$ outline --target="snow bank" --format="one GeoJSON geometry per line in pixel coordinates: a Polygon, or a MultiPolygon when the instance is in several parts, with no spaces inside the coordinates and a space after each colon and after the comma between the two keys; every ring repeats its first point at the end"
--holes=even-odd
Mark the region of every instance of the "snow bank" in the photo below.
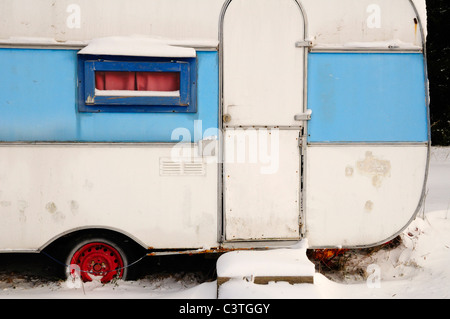
{"type": "Polygon", "coordinates": [[[315,265],[306,257],[307,240],[303,240],[301,244],[292,248],[284,249],[279,249],[259,251],[254,250],[244,251],[236,251],[227,253],[221,256],[217,262],[217,277],[233,277],[242,278],[252,276],[313,276],[315,272],[315,265]]]}
{"type": "Polygon", "coordinates": [[[432,147],[430,158],[430,170],[429,170],[424,211],[449,210],[450,206],[450,147],[432,147]]]}
{"type": "Polygon", "coordinates": [[[217,295],[217,289],[216,282],[211,282],[199,283],[188,274],[181,278],[169,277],[161,278],[156,276],[153,278],[146,278],[135,281],[124,281],[120,280],[114,283],[107,284],[103,284],[98,280],[78,285],[68,281],[64,282],[36,283],[29,283],[23,280],[18,281],[14,279],[11,283],[5,285],[0,282],[0,299],[105,299],[215,299],[217,295]]]}
{"type": "Polygon", "coordinates": [[[314,273],[314,284],[299,284],[291,285],[285,282],[272,282],[267,285],[257,285],[249,281],[234,279],[222,284],[219,290],[218,297],[222,299],[352,299],[384,299],[388,298],[407,299],[446,299],[450,297],[450,269],[447,265],[450,261],[450,215],[447,210],[428,212],[424,219],[418,218],[408,227],[402,235],[402,244],[394,249],[390,250],[380,250],[373,254],[362,254],[356,257],[352,264],[357,266],[358,271],[349,267],[346,281],[335,281],[319,273],[314,273]],[[352,272],[365,272],[364,276],[352,276],[352,272]]]}

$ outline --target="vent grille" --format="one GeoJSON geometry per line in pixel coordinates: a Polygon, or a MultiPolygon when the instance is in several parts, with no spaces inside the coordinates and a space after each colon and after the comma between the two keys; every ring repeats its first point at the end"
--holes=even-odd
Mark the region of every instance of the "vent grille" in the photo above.
{"type": "Polygon", "coordinates": [[[206,172],[205,163],[201,162],[193,162],[189,159],[183,160],[160,159],[160,176],[200,176],[205,175],[206,172]]]}

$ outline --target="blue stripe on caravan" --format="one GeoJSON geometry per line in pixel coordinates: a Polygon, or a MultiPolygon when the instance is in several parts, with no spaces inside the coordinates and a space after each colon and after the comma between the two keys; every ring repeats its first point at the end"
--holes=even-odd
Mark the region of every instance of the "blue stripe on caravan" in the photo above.
{"type": "Polygon", "coordinates": [[[418,53],[311,53],[309,57],[308,74],[308,106],[312,111],[312,118],[309,124],[308,135],[308,142],[426,142],[428,138],[428,127],[423,55],[418,53]]]}
{"type": "Polygon", "coordinates": [[[76,82],[76,61],[77,57],[75,51],[17,49],[0,49],[0,140],[7,141],[15,141],[74,140],[76,136],[76,114],[75,104],[76,92],[75,88],[76,82]]]}
{"type": "Polygon", "coordinates": [[[219,92],[218,77],[218,61],[217,52],[198,52],[198,109],[197,113],[78,113],[76,103],[77,51],[66,50],[0,49],[0,70],[2,70],[0,78],[0,141],[53,141],[100,142],[157,142],[196,141],[201,138],[201,134],[194,134],[194,126],[201,127],[203,133],[209,128],[217,129],[218,125],[219,92]],[[183,136],[177,135],[175,140],[172,139],[172,132],[179,128],[183,136]]]}

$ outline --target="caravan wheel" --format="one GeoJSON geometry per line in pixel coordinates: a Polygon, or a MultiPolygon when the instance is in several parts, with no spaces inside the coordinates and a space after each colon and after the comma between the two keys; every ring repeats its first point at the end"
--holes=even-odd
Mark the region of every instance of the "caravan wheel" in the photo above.
{"type": "Polygon", "coordinates": [[[69,267],[66,275],[74,277],[79,275],[84,282],[91,282],[95,277],[99,278],[102,283],[110,282],[114,278],[125,279],[126,275],[127,258],[121,248],[111,241],[100,238],[96,238],[82,242],[75,246],[68,256],[67,263],[69,267]]]}

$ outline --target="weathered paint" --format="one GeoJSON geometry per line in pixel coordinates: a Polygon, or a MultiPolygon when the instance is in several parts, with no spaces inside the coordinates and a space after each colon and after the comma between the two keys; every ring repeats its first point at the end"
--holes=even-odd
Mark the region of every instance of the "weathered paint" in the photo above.
{"type": "Polygon", "coordinates": [[[313,53],[309,55],[308,74],[308,108],[312,110],[312,118],[309,123],[308,136],[308,142],[424,142],[428,141],[428,127],[426,93],[423,55],[419,53],[313,53]]]}
{"type": "MultiPolygon", "coordinates": [[[[125,36],[143,34],[191,42],[191,38],[199,45],[216,46],[218,41],[219,27],[218,23],[222,7],[226,0],[134,0],[132,5],[122,0],[97,1],[83,0],[40,0],[2,0],[0,6],[0,42],[27,45],[45,44],[50,45],[82,45],[94,38],[113,36],[125,36]]],[[[340,47],[351,44],[368,45],[378,42],[395,41],[399,44],[410,44],[421,47],[421,35],[415,32],[415,13],[408,0],[297,0],[303,6],[306,14],[308,30],[308,39],[312,41],[314,46],[340,47]],[[374,17],[374,5],[380,17],[375,17],[380,23],[370,23],[374,17]]],[[[425,0],[414,0],[422,23],[426,32],[426,19],[425,0]]],[[[253,5],[246,14],[251,16],[257,8],[253,5]]],[[[261,9],[265,5],[257,5],[261,9]]]]}
{"type": "Polygon", "coordinates": [[[239,1],[235,0],[231,2],[224,17],[223,44],[223,113],[230,117],[230,121],[224,124],[226,127],[235,126],[265,125],[272,126],[299,126],[299,122],[295,121],[294,115],[303,112],[304,50],[295,47],[295,43],[303,39],[304,35],[304,23],[302,13],[294,0],[264,0],[263,7],[260,0],[253,0],[239,1]],[[253,11],[249,17],[248,11],[253,11]]]}
{"type": "Polygon", "coordinates": [[[207,162],[208,158],[198,159],[204,163],[205,174],[200,175],[160,176],[159,165],[161,158],[171,157],[172,145],[150,144],[79,144],[0,145],[0,199],[9,205],[0,205],[0,251],[9,250],[37,250],[62,234],[79,229],[98,227],[119,231],[135,239],[145,247],[150,243],[156,248],[188,248],[213,247],[217,245],[217,164],[207,162]]]}
{"type": "Polygon", "coordinates": [[[409,223],[417,209],[421,199],[423,182],[426,170],[427,152],[426,145],[399,146],[395,145],[322,145],[308,147],[307,178],[305,190],[306,223],[308,243],[313,247],[350,247],[380,244],[389,240],[409,223]]]}
{"type": "Polygon", "coordinates": [[[137,113],[111,114],[105,113],[99,114],[78,112],[76,88],[77,71],[77,50],[50,50],[10,49],[0,48],[0,68],[3,72],[0,81],[0,141],[13,142],[17,141],[74,142],[176,142],[182,140],[186,142],[196,142],[202,139],[206,130],[218,128],[218,61],[217,52],[198,52],[198,112],[190,114],[169,114],[155,113],[145,114],[137,113]],[[171,136],[176,128],[183,128],[184,136],[171,136]],[[195,121],[201,124],[201,128],[195,125],[195,121]]]}
{"type": "Polygon", "coordinates": [[[294,116],[303,111],[304,51],[295,47],[295,43],[304,38],[304,22],[302,13],[297,3],[291,0],[264,0],[263,6],[260,0],[235,0],[230,3],[224,15],[223,32],[223,113],[230,118],[224,125],[224,165],[223,189],[225,239],[229,241],[247,240],[287,239],[296,240],[300,238],[300,152],[299,148],[300,122],[294,120],[294,116]],[[273,129],[260,128],[255,130],[253,126],[278,127],[273,129]],[[280,127],[293,125],[297,129],[289,130],[280,127]]]}
{"type": "MultiPolygon", "coordinates": [[[[0,81],[0,141],[28,143],[0,143],[0,170],[1,250],[35,250],[65,233],[82,228],[103,227],[125,233],[146,247],[152,246],[156,249],[196,249],[200,247],[220,247],[221,213],[221,188],[246,183],[243,193],[254,187],[253,194],[264,193],[266,198],[255,205],[258,196],[246,198],[235,189],[230,193],[237,194],[240,213],[230,213],[229,223],[237,216],[240,227],[225,229],[230,239],[297,239],[306,234],[312,246],[357,246],[372,245],[389,238],[405,227],[417,211],[426,174],[427,149],[426,84],[422,46],[426,32],[425,0],[300,0],[225,1],[221,0],[136,0],[133,5],[121,0],[95,2],[84,0],[4,0],[0,4],[0,61],[3,72],[0,81]],[[197,48],[199,67],[199,111],[182,117],[165,114],[81,114],[76,112],[76,52],[94,38],[133,34],[172,38],[173,44],[197,48]],[[276,126],[284,137],[279,154],[283,162],[279,173],[266,180],[253,173],[248,162],[240,166],[224,166],[225,173],[231,169],[230,180],[221,184],[220,166],[207,160],[194,175],[183,174],[166,165],[171,153],[169,144],[134,144],[129,142],[170,142],[174,131],[186,142],[199,142],[208,128],[218,128],[219,114],[223,111],[228,134],[234,127],[276,126]],[[310,123],[295,120],[296,115],[305,113],[308,109],[313,110],[310,123]],[[301,144],[300,132],[307,134],[309,144],[301,144]],[[312,52],[294,43],[311,43],[312,52]],[[217,44],[230,48],[227,52],[217,51],[217,44]],[[324,103],[322,93],[327,93],[332,103],[324,103]],[[267,202],[283,213],[267,210],[267,202]],[[245,69],[246,78],[239,78],[239,68],[245,69]],[[229,5],[229,13],[221,11],[225,2],[229,5]],[[84,142],[120,142],[124,143],[89,144],[84,142]],[[253,17],[254,24],[246,25],[247,17],[253,17]],[[305,65],[301,60],[307,53],[310,58],[305,65]],[[304,75],[304,65],[309,71],[306,83],[304,75]],[[35,144],[40,141],[65,143],[35,144]],[[201,134],[194,134],[201,122],[201,134]],[[301,168],[300,155],[307,165],[301,168]],[[396,72],[384,74],[383,70],[390,69],[396,72]],[[257,220],[258,227],[247,226],[257,220]],[[304,186],[300,197],[300,180],[304,186]],[[238,34],[232,30],[241,25],[238,34]],[[262,215],[255,209],[260,204],[262,215]],[[330,114],[330,105],[337,106],[330,114]]],[[[187,143],[188,148],[199,151],[196,144],[187,143]]],[[[227,197],[224,208],[233,208],[227,197]]]]}
{"type": "Polygon", "coordinates": [[[300,208],[300,178],[298,141],[299,131],[293,130],[256,130],[251,129],[229,129],[224,132],[225,155],[224,166],[224,199],[225,229],[226,240],[244,240],[291,239],[296,240],[300,238],[299,216],[300,208]],[[252,144],[252,138],[257,139],[252,144]],[[232,158],[229,153],[233,153],[232,158]]]}
{"type": "Polygon", "coordinates": [[[369,176],[372,180],[372,185],[377,188],[381,186],[383,178],[390,176],[391,169],[391,165],[390,161],[386,160],[382,160],[377,158],[373,156],[372,152],[368,151],[365,155],[365,159],[357,161],[356,165],[358,173],[364,175],[369,176]]]}

